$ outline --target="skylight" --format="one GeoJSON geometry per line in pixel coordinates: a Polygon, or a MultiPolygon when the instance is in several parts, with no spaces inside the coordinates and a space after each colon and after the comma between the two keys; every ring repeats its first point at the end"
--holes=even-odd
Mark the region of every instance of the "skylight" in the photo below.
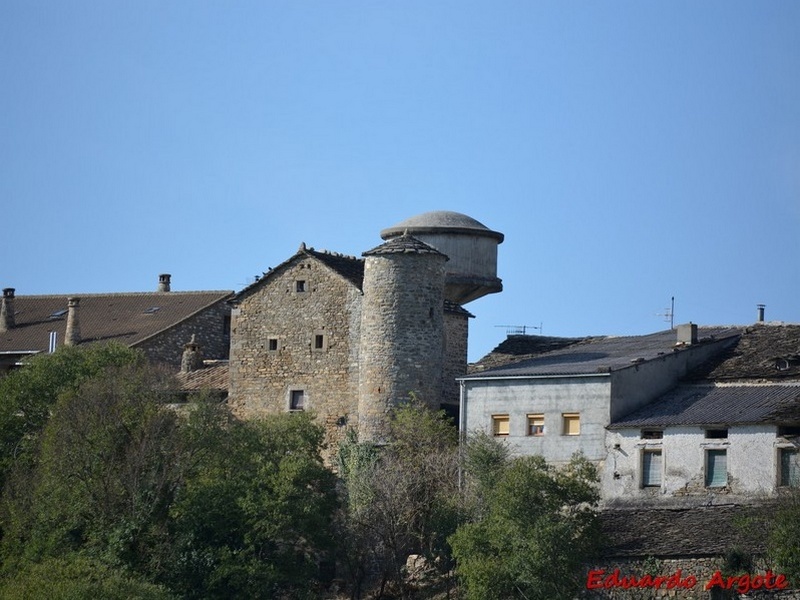
{"type": "Polygon", "coordinates": [[[65,309],[61,310],[55,311],[49,315],[48,319],[54,320],[62,318],[68,311],[68,309],[65,309]]]}
{"type": "Polygon", "coordinates": [[[159,306],[154,306],[148,308],[144,310],[144,314],[154,314],[161,309],[160,308],[159,306]]]}

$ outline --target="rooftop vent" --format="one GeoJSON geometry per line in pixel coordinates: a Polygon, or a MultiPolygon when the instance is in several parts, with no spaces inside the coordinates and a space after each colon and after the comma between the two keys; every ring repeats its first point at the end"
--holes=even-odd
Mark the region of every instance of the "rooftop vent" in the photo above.
{"type": "Polygon", "coordinates": [[[0,306],[0,331],[7,331],[15,327],[15,315],[14,306],[15,288],[3,288],[3,294],[0,306]]]}
{"type": "Polygon", "coordinates": [[[171,274],[159,274],[159,281],[157,291],[160,292],[170,292],[171,288],[171,274]]]}
{"type": "Polygon", "coordinates": [[[696,344],[698,340],[698,334],[697,325],[690,322],[686,324],[678,325],[677,330],[677,343],[681,345],[687,345],[696,344]]]}
{"type": "Polygon", "coordinates": [[[765,304],[758,304],[757,307],[757,321],[759,322],[763,322],[765,318],[765,304]]]}
{"type": "Polygon", "coordinates": [[[79,308],[80,298],[74,297],[68,299],[68,308],[66,329],[64,345],[76,345],[81,342],[81,337],[79,321],[79,308]]]}

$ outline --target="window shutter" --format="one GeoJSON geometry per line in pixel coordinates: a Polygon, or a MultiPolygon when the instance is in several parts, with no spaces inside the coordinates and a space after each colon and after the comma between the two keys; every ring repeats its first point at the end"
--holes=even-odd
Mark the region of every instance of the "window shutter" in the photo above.
{"type": "Polygon", "coordinates": [[[643,453],[643,467],[642,471],[643,475],[643,486],[661,486],[662,454],[660,451],[648,451],[643,453]]]}
{"type": "Polygon", "coordinates": [[[727,483],[727,461],[726,450],[707,450],[707,457],[706,486],[711,487],[724,487],[727,483]]]}

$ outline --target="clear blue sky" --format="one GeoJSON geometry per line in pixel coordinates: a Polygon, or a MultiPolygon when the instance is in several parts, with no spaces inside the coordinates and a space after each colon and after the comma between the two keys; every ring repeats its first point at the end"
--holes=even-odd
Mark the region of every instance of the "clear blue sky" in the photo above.
{"type": "Polygon", "coordinates": [[[741,324],[755,321],[757,303],[765,303],[767,320],[800,322],[800,2],[417,1],[88,1],[0,0],[0,197],[2,216],[0,287],[15,287],[18,295],[155,290],[158,273],[172,273],[174,290],[243,288],[257,274],[293,255],[300,243],[355,255],[380,244],[379,230],[410,216],[435,209],[460,211],[507,235],[498,256],[505,292],[472,303],[470,358],[475,360],[505,338],[501,325],[543,325],[544,335],[646,334],[669,326],[660,315],[675,296],[675,323],[741,324]]]}

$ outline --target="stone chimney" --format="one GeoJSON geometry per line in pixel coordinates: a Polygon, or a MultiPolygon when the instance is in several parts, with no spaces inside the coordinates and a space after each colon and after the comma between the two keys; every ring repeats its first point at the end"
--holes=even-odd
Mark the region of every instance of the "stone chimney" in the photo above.
{"type": "Polygon", "coordinates": [[[181,364],[181,372],[186,373],[195,371],[203,367],[203,358],[200,346],[196,341],[195,335],[193,334],[191,339],[184,347],[181,364]]]}
{"type": "Polygon", "coordinates": [[[757,307],[757,321],[759,322],[763,322],[765,318],[765,305],[763,304],[758,304],[757,307]]]}
{"type": "Polygon", "coordinates": [[[690,322],[687,324],[678,325],[677,330],[677,343],[680,344],[689,345],[696,344],[698,340],[698,336],[697,325],[690,322]]]}
{"type": "Polygon", "coordinates": [[[0,332],[4,332],[14,328],[15,326],[15,315],[14,306],[15,288],[4,288],[2,299],[0,306],[0,332]]]}
{"type": "Polygon", "coordinates": [[[66,329],[64,344],[67,345],[76,345],[81,342],[81,337],[79,321],[79,306],[80,298],[73,297],[68,299],[68,309],[66,329]]]}
{"type": "Polygon", "coordinates": [[[171,274],[160,274],[159,277],[158,289],[156,290],[159,292],[170,292],[171,288],[171,274]]]}

